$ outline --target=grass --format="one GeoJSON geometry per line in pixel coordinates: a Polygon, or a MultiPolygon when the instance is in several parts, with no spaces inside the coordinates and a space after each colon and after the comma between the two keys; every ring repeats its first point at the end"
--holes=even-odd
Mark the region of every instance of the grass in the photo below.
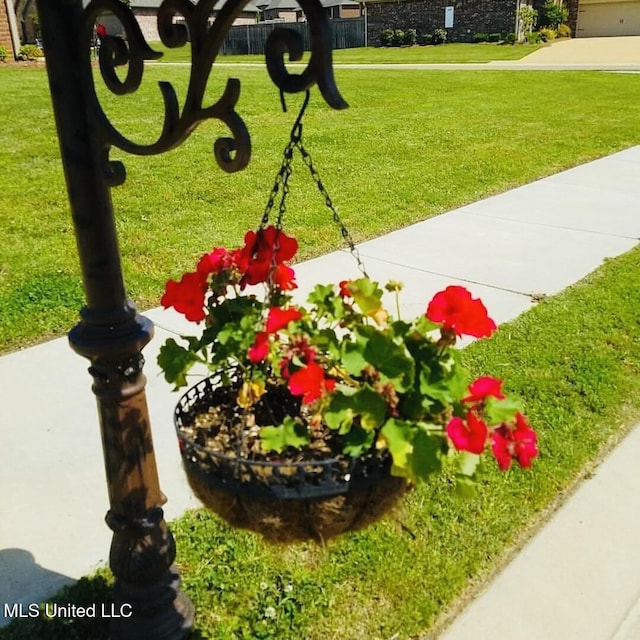
{"type": "MultiPolygon", "coordinates": [[[[193,599],[198,613],[195,637],[223,640],[269,638],[283,640],[339,638],[343,640],[433,638],[448,613],[461,605],[488,576],[502,565],[563,494],[591,470],[601,455],[625,434],[626,428],[640,418],[640,289],[629,286],[640,274],[640,247],[606,264],[583,280],[502,327],[490,340],[477,342],[462,352],[467,365],[474,373],[489,372],[507,376],[510,391],[520,395],[540,437],[541,454],[532,471],[502,474],[489,468],[476,498],[462,502],[444,480],[413,491],[397,515],[366,530],[343,538],[324,549],[305,544],[285,549],[267,547],[251,534],[231,530],[205,511],[190,511],[172,524],[186,593],[193,599]]],[[[107,638],[106,622],[77,619],[67,623],[39,619],[18,622],[0,631],[0,640],[88,640],[107,638]]],[[[58,601],[82,604],[109,600],[107,573],[103,571],[58,595],[58,601]]]]}
{"type": "MultiPolygon", "coordinates": [[[[305,123],[305,141],[342,216],[358,242],[640,142],[640,78],[634,75],[593,72],[385,71],[337,69],[337,82],[352,108],[333,113],[314,95],[305,123]]],[[[264,70],[238,69],[244,88],[237,108],[252,134],[253,158],[247,171],[227,176],[215,164],[211,154],[211,141],[227,132],[219,122],[206,123],[179,149],[158,157],[131,157],[114,149],[112,158],[125,160],[128,176],[126,184],[112,191],[127,289],[142,309],[157,306],[165,279],[179,275],[197,256],[213,245],[237,246],[246,229],[258,225],[300,97],[288,97],[290,113],[281,113],[278,95],[264,70]]],[[[83,298],[72,228],[44,69],[0,67],[2,129],[0,137],[0,221],[4,241],[0,261],[0,351],[10,351],[65,332],[75,323],[83,298]]],[[[155,66],[147,71],[145,85],[134,96],[104,99],[109,113],[127,135],[150,142],[159,131],[160,100],[156,80],[170,79],[184,99],[188,77],[184,68],[155,66]]],[[[286,228],[302,239],[301,259],[333,250],[341,238],[313,184],[299,163],[293,182],[286,228]]],[[[229,69],[212,72],[211,102],[218,98],[229,69]]]]}
{"type": "MultiPolygon", "coordinates": [[[[377,47],[368,47],[334,50],[333,55],[335,64],[427,64],[460,63],[483,63],[493,61],[519,60],[540,48],[544,45],[505,45],[489,43],[476,44],[450,43],[445,45],[431,46],[419,46],[391,48],[377,47]]],[[[159,42],[151,42],[152,49],[164,53],[159,62],[190,62],[191,53],[189,47],[170,49],[159,42]]],[[[264,64],[264,55],[252,54],[248,55],[220,55],[218,60],[225,63],[264,64]]]]}

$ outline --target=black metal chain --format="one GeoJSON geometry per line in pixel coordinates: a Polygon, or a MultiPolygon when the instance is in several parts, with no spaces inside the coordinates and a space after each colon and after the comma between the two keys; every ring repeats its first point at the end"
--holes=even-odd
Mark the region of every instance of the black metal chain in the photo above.
{"type": "Polygon", "coordinates": [[[301,138],[295,145],[300,152],[301,156],[317,186],[320,193],[323,197],[327,208],[332,212],[333,220],[338,226],[342,236],[349,248],[350,252],[356,261],[358,268],[364,276],[369,278],[362,260],[349,231],[346,227],[333,203],[331,198],[322,181],[320,175],[314,165],[311,156],[302,143],[301,138]]]}
{"type": "MultiPolygon", "coordinates": [[[[271,213],[275,205],[278,194],[281,191],[277,220],[275,226],[278,233],[281,229],[286,208],[286,201],[289,190],[289,180],[293,172],[292,165],[294,150],[298,150],[328,208],[331,212],[334,221],[339,227],[341,234],[357,264],[358,268],[364,276],[368,276],[362,260],[349,231],[342,220],[318,172],[313,163],[311,156],[302,143],[302,118],[309,102],[310,93],[307,89],[305,99],[290,133],[290,139],[283,153],[283,161],[276,177],[260,223],[260,231],[269,223],[271,213]]],[[[274,248],[273,258],[275,263],[275,254],[277,250],[277,233],[274,248]]]]}

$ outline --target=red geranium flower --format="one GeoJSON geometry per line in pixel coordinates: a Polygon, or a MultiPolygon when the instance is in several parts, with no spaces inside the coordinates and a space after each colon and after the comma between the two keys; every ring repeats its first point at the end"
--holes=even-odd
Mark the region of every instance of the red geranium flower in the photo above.
{"type": "Polygon", "coordinates": [[[340,296],[344,298],[348,297],[352,297],[351,290],[350,292],[349,287],[350,281],[346,280],[344,280],[339,282],[339,292],[340,296]]]}
{"type": "Polygon", "coordinates": [[[225,248],[219,247],[220,248],[215,248],[209,253],[203,255],[198,263],[196,271],[205,277],[212,273],[218,273],[222,270],[232,267],[235,263],[234,254],[230,252],[225,248]]]}
{"type": "Polygon", "coordinates": [[[476,416],[473,412],[469,411],[466,417],[466,423],[461,417],[455,417],[450,420],[446,428],[447,434],[458,451],[459,450],[479,454],[483,452],[487,440],[488,430],[486,424],[476,416]]]}
{"type": "Polygon", "coordinates": [[[522,414],[518,412],[515,424],[503,424],[492,433],[492,451],[501,470],[509,470],[512,460],[516,459],[519,465],[524,468],[530,468],[533,459],[538,455],[537,442],[537,435],[522,414]]]}
{"type": "Polygon", "coordinates": [[[258,332],[255,337],[254,344],[248,349],[248,356],[252,363],[257,363],[263,361],[267,356],[269,352],[269,344],[268,339],[270,335],[266,332],[258,332]]]}
{"type": "Polygon", "coordinates": [[[197,272],[193,273],[189,272],[184,274],[179,282],[173,280],[169,280],[166,285],[165,292],[161,299],[161,303],[165,308],[174,307],[176,311],[183,314],[187,319],[194,322],[198,322],[204,319],[206,314],[204,307],[206,288],[207,290],[206,280],[197,272]]]}
{"type": "Polygon", "coordinates": [[[269,333],[274,333],[287,327],[290,321],[296,321],[302,318],[302,313],[294,307],[292,307],[285,309],[278,307],[271,307],[269,311],[266,323],[266,331],[269,333]]]}
{"type": "Polygon", "coordinates": [[[481,376],[471,383],[468,388],[470,395],[462,399],[462,402],[466,403],[475,404],[483,402],[487,397],[494,397],[501,400],[505,399],[505,395],[501,392],[502,381],[498,379],[488,376],[481,376]]]}
{"type": "Polygon", "coordinates": [[[293,269],[284,264],[279,264],[276,269],[273,277],[276,284],[280,290],[285,291],[297,288],[297,285],[295,281],[295,273],[293,269]]]}
{"type": "Polygon", "coordinates": [[[302,396],[302,402],[306,404],[310,403],[319,398],[325,390],[329,392],[333,391],[335,387],[335,381],[331,379],[326,379],[322,367],[315,362],[311,362],[291,375],[288,381],[289,390],[293,395],[302,396]]]}
{"type": "Polygon", "coordinates": [[[298,247],[297,241],[271,225],[257,232],[249,231],[245,236],[245,246],[241,249],[240,258],[242,265],[246,265],[241,285],[253,285],[266,282],[272,270],[284,262],[294,257],[298,247]]]}
{"type": "Polygon", "coordinates": [[[443,330],[455,332],[458,336],[469,335],[477,338],[490,336],[496,328],[495,322],[489,317],[486,308],[480,299],[472,299],[470,291],[460,286],[451,286],[436,294],[429,304],[425,316],[433,322],[443,323],[443,330]]]}

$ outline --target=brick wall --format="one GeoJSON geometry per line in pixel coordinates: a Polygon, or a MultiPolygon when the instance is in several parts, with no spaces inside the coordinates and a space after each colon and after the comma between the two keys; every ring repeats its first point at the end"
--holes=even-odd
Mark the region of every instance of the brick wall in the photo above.
{"type": "Polygon", "coordinates": [[[13,43],[11,38],[11,34],[9,26],[8,16],[6,4],[4,0],[0,0],[0,44],[7,49],[7,59],[15,58],[15,53],[13,49],[13,43]]]}
{"type": "Polygon", "coordinates": [[[411,28],[416,29],[418,35],[432,33],[434,29],[445,28],[445,6],[454,6],[454,17],[453,28],[447,29],[449,41],[470,42],[475,33],[504,33],[515,32],[516,12],[516,0],[396,0],[384,1],[367,2],[368,43],[374,46],[380,46],[380,32],[388,28],[405,30],[411,28]]]}

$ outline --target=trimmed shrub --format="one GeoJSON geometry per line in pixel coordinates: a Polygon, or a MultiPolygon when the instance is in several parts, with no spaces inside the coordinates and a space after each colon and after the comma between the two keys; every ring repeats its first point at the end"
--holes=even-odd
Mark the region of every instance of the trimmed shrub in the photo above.
{"type": "Polygon", "coordinates": [[[403,30],[399,29],[395,29],[393,33],[392,40],[392,46],[400,46],[405,43],[404,42],[405,38],[405,34],[403,30]]]}
{"type": "Polygon", "coordinates": [[[411,46],[415,45],[417,41],[417,33],[415,29],[407,29],[404,33],[404,40],[403,44],[411,46]]]}
{"type": "Polygon", "coordinates": [[[19,59],[24,61],[29,60],[33,60],[44,57],[44,53],[41,48],[34,44],[27,44],[22,46],[18,55],[19,59]]]}
{"type": "Polygon", "coordinates": [[[447,39],[447,33],[445,29],[435,29],[433,33],[433,45],[437,45],[446,43],[447,39]]]}
{"type": "Polygon", "coordinates": [[[540,34],[537,32],[531,32],[533,33],[528,33],[526,37],[528,44],[538,44],[542,42],[540,34]]]}
{"type": "Polygon", "coordinates": [[[538,33],[542,42],[550,42],[556,38],[556,33],[554,29],[548,28],[539,29],[538,33]]]}
{"type": "Polygon", "coordinates": [[[433,43],[433,35],[429,33],[425,33],[427,34],[422,34],[418,39],[419,44],[424,45],[432,45],[433,43]]]}
{"type": "Polygon", "coordinates": [[[380,35],[381,41],[381,45],[387,47],[393,46],[393,36],[394,32],[391,28],[382,30],[380,35]]]}
{"type": "Polygon", "coordinates": [[[473,34],[473,41],[476,43],[486,42],[488,37],[489,36],[485,33],[480,32],[473,34]]]}
{"type": "Polygon", "coordinates": [[[500,33],[492,33],[488,35],[487,40],[489,42],[493,43],[500,42],[502,38],[500,33]]]}
{"type": "Polygon", "coordinates": [[[517,38],[516,33],[512,32],[507,34],[506,34],[504,39],[502,43],[510,45],[515,45],[517,38]]]}
{"type": "Polygon", "coordinates": [[[0,62],[4,62],[8,54],[7,48],[1,45],[0,46],[0,62]]]}
{"type": "Polygon", "coordinates": [[[560,38],[570,38],[571,36],[571,29],[568,24],[560,24],[557,29],[557,37],[560,38]]]}

